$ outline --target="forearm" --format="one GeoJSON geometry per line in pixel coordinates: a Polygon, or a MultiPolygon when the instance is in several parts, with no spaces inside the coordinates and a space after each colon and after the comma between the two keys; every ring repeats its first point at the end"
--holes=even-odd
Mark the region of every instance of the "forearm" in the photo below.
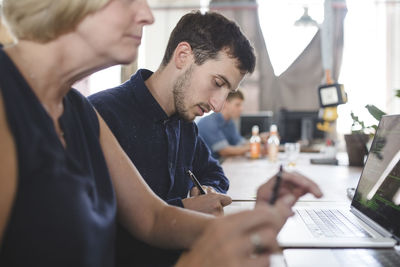
{"type": "Polygon", "coordinates": [[[190,248],[194,241],[201,235],[208,224],[215,219],[212,216],[186,209],[179,208],[171,206],[166,206],[160,210],[154,222],[153,228],[150,235],[146,238],[150,244],[160,246],[166,248],[190,248]]]}
{"type": "Polygon", "coordinates": [[[243,155],[250,150],[248,143],[243,145],[237,146],[229,146],[222,149],[218,151],[219,155],[223,157],[243,155]]]}
{"type": "Polygon", "coordinates": [[[202,232],[206,224],[212,217],[192,212],[179,208],[173,207],[168,205],[158,197],[155,194],[145,182],[136,168],[125,154],[101,117],[99,117],[100,127],[100,139],[104,154],[116,194],[118,209],[118,218],[120,222],[133,236],[150,244],[167,248],[184,248],[189,247],[192,243],[202,232]]]}

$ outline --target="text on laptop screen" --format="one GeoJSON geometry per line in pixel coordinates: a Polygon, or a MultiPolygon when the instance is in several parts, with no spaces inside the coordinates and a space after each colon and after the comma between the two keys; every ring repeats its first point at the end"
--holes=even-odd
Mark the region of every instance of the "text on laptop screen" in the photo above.
{"type": "Polygon", "coordinates": [[[384,116],[380,123],[371,147],[366,164],[363,170],[352,205],[371,218],[386,229],[392,232],[395,236],[400,237],[400,143],[400,115],[384,116]]]}

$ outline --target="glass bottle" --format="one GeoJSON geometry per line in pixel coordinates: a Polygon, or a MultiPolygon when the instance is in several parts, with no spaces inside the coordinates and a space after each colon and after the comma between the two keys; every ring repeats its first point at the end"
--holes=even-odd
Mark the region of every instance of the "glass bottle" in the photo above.
{"type": "Polygon", "coordinates": [[[270,127],[269,137],[267,141],[268,159],[272,162],[276,162],[278,157],[279,147],[280,142],[279,139],[278,135],[277,126],[274,124],[273,123],[270,127]]]}
{"type": "Polygon", "coordinates": [[[252,135],[250,139],[250,156],[252,159],[256,159],[260,157],[261,151],[261,139],[259,135],[259,127],[256,125],[255,124],[252,128],[252,135]]]}

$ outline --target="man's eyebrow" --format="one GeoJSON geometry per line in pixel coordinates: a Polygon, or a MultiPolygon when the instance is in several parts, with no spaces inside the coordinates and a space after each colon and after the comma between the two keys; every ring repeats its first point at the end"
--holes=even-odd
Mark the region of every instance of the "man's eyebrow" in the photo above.
{"type": "Polygon", "coordinates": [[[227,84],[229,90],[230,89],[231,91],[232,87],[231,89],[231,84],[225,76],[221,75],[216,75],[217,77],[221,79],[227,84]]]}

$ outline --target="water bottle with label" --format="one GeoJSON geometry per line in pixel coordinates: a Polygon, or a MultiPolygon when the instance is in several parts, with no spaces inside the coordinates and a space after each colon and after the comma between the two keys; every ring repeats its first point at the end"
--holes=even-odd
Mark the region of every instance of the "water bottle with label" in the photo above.
{"type": "Polygon", "coordinates": [[[268,159],[272,162],[276,162],[278,158],[279,147],[280,141],[278,135],[278,130],[276,125],[274,124],[273,123],[270,127],[270,131],[268,140],[267,141],[268,159]]]}
{"type": "Polygon", "coordinates": [[[255,124],[252,128],[252,135],[250,139],[250,156],[252,159],[256,159],[260,157],[261,153],[261,139],[259,135],[259,127],[256,125],[255,124]]]}

